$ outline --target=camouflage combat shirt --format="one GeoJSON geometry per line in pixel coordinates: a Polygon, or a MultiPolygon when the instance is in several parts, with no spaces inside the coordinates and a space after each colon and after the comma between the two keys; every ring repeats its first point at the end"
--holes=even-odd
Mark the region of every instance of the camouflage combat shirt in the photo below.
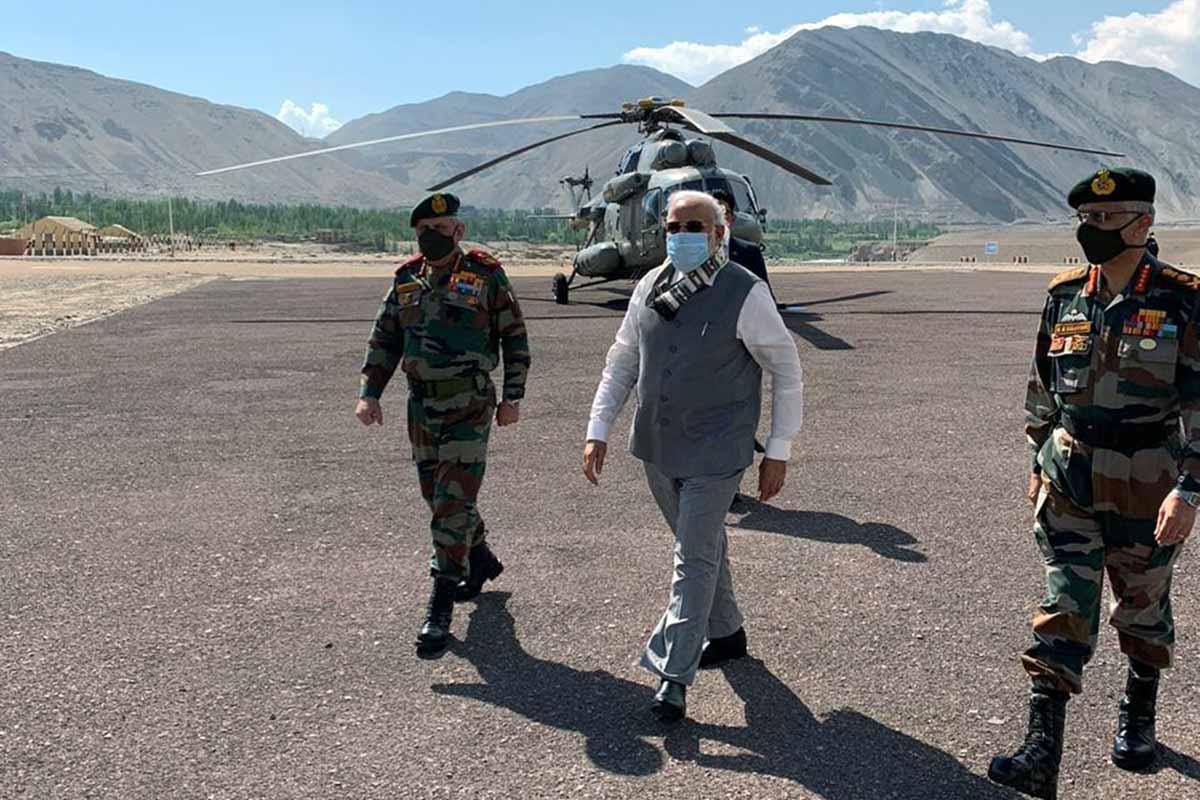
{"type": "Polygon", "coordinates": [[[524,320],[513,289],[498,260],[483,251],[461,253],[452,265],[434,272],[419,255],[400,266],[377,314],[362,370],[360,397],[379,398],[398,366],[409,378],[419,381],[443,381],[489,373],[498,366],[503,351],[504,379],[502,399],[515,402],[523,397],[531,358],[524,320]]]}
{"type": "Polygon", "coordinates": [[[1038,453],[1064,413],[1081,422],[1105,427],[1160,422],[1171,426],[1176,416],[1182,420],[1182,433],[1172,432],[1167,445],[1177,452],[1181,472],[1180,483],[1190,491],[1200,490],[1200,378],[1200,346],[1196,337],[1200,278],[1172,267],[1146,255],[1123,292],[1114,296],[1102,291],[1100,267],[1082,267],[1059,274],[1051,282],[1041,319],[1026,400],[1028,440],[1033,449],[1035,472],[1038,453]]]}

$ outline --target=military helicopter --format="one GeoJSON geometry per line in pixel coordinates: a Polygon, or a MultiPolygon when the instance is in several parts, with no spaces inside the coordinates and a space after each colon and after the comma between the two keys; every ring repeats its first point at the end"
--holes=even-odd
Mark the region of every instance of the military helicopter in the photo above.
{"type": "MultiPolygon", "coordinates": [[[[637,279],[666,259],[664,215],[671,193],[681,190],[726,191],[736,200],[732,235],[761,244],[766,217],[748,177],[718,166],[710,139],[717,140],[763,159],[815,185],[828,186],[832,181],[770,149],[743,137],[720,119],[775,120],[870,126],[989,140],[1120,158],[1125,154],[1090,148],[980,132],[885,121],[815,115],[748,112],[708,113],[688,107],[683,100],[651,97],[624,104],[619,112],[554,116],[494,121],[398,135],[283,156],[196,173],[205,176],[361,147],[454,132],[515,125],[588,120],[605,120],[596,124],[532,142],[448,178],[428,189],[438,191],[531,150],[589,132],[622,124],[635,124],[643,138],[626,151],[613,177],[605,183],[599,196],[585,200],[570,218],[589,229],[585,244],[574,257],[570,275],[557,274],[552,285],[556,302],[566,305],[572,288],[581,289],[613,281],[637,279]],[[572,287],[578,277],[592,281],[572,287]]],[[[585,186],[590,196],[590,175],[586,174],[567,186],[585,186]]]]}

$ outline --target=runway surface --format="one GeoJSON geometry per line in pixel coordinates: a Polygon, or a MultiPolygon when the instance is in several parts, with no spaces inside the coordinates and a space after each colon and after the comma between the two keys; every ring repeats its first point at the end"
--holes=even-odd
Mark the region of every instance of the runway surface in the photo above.
{"type": "MultiPolygon", "coordinates": [[[[623,417],[600,488],[587,485],[578,468],[590,401],[629,289],[579,291],[568,308],[550,302],[546,278],[518,278],[536,359],[519,426],[495,431],[481,506],[506,572],[479,600],[456,608],[453,645],[438,661],[415,659],[413,644],[429,587],[427,519],[405,442],[402,380],[387,391],[384,428],[364,429],[351,415],[365,339],[386,282],[360,279],[220,280],[133,310],[0,353],[0,797],[59,798],[663,798],[992,799],[1017,797],[983,778],[992,754],[1011,751],[1024,734],[1026,679],[1017,661],[1043,581],[1024,490],[1028,463],[1022,428],[1024,383],[1046,276],[1019,273],[885,272],[779,275],[776,294],[800,309],[788,315],[807,374],[806,421],[782,496],[767,506],[750,501],[731,517],[731,559],[753,658],[702,676],[689,693],[689,721],[666,728],[647,711],[655,682],[634,663],[668,596],[671,538],[625,445],[631,408],[623,417]]],[[[1200,796],[1200,672],[1195,567],[1185,555],[1175,581],[1180,663],[1164,680],[1158,721],[1163,753],[1156,773],[1125,775],[1106,761],[1125,671],[1114,632],[1106,626],[1081,697],[1070,703],[1061,798],[1184,798],[1200,796]]]]}

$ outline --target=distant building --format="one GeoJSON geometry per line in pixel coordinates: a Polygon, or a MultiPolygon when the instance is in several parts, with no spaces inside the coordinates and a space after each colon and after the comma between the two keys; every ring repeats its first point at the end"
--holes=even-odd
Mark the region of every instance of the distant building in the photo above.
{"type": "Polygon", "coordinates": [[[98,235],[106,239],[123,239],[133,241],[141,240],[141,235],[119,224],[112,224],[98,230],[98,235]]]}
{"type": "Polygon", "coordinates": [[[27,225],[17,232],[16,237],[30,240],[33,244],[33,251],[39,254],[82,254],[95,252],[100,240],[99,232],[95,226],[73,217],[63,217],[47,216],[27,225]]]}
{"type": "Polygon", "coordinates": [[[335,244],[345,241],[344,231],[333,229],[320,229],[316,231],[316,240],[318,243],[335,244]]]}

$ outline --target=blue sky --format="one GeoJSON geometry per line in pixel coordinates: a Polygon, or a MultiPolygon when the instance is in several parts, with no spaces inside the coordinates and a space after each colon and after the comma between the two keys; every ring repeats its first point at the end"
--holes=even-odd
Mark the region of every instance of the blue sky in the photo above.
{"type": "Polygon", "coordinates": [[[649,64],[696,83],[767,48],[803,23],[870,24],[901,30],[943,30],[1036,57],[1058,54],[1125,60],[1166,68],[1196,83],[1200,76],[1200,0],[817,0],[751,3],[708,0],[588,3],[552,1],[423,3],[370,0],[271,2],[216,0],[151,5],[141,0],[110,0],[102,4],[57,0],[52,21],[39,14],[8,13],[0,30],[0,49],[22,57],[82,66],[101,73],[276,114],[291,100],[288,123],[319,134],[363,114],[460,90],[505,94],[555,75],[624,62],[649,64]],[[326,108],[312,114],[314,102],[326,108]]]}

